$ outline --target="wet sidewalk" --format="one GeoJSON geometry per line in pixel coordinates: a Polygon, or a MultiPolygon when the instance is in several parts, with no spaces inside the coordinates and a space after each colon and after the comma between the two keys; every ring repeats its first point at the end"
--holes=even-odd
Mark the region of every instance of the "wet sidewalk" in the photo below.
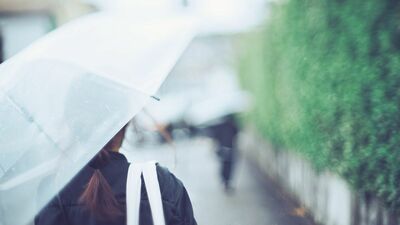
{"type": "Polygon", "coordinates": [[[174,149],[167,145],[159,146],[150,146],[134,147],[130,144],[125,144],[125,153],[129,160],[145,161],[148,160],[157,160],[163,165],[167,166],[178,178],[182,180],[188,191],[192,201],[195,215],[199,225],[313,225],[314,223],[308,218],[303,209],[299,207],[278,189],[280,188],[273,183],[266,180],[264,176],[251,166],[248,160],[240,159],[236,165],[234,181],[233,182],[234,191],[230,194],[225,193],[219,177],[219,167],[211,139],[201,138],[195,139],[188,139],[176,142],[176,149],[177,163],[174,167],[174,149]]]}

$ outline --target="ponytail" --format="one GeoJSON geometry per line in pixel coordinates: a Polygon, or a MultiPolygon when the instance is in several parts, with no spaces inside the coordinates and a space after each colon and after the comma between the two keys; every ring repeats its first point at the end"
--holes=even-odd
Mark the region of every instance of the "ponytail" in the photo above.
{"type": "Polygon", "coordinates": [[[107,164],[110,156],[109,153],[110,152],[117,149],[121,146],[122,141],[125,134],[125,130],[127,125],[125,125],[103,148],[92,160],[89,164],[94,170],[93,174],[80,197],[79,202],[85,205],[90,212],[96,216],[101,219],[112,220],[119,216],[123,215],[122,211],[121,206],[115,197],[112,191],[112,188],[99,169],[101,167],[107,164]]]}
{"type": "Polygon", "coordinates": [[[114,195],[111,189],[110,185],[101,173],[100,170],[96,169],[93,174],[88,183],[85,190],[79,199],[79,203],[84,203],[89,210],[91,212],[97,216],[102,218],[113,219],[118,216],[122,215],[121,208],[120,210],[120,205],[114,195]]]}
{"type": "Polygon", "coordinates": [[[93,174],[87,185],[85,190],[79,198],[79,202],[85,204],[88,210],[100,218],[105,219],[113,219],[118,216],[123,215],[121,210],[120,205],[114,196],[111,187],[100,171],[99,169],[95,169],[93,174]]]}

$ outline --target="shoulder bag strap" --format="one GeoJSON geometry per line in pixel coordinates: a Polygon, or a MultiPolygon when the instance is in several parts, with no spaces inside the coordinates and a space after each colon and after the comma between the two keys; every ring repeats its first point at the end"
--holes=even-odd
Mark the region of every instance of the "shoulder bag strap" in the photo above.
{"type": "Polygon", "coordinates": [[[128,171],[126,191],[126,198],[127,220],[127,225],[138,225],[139,223],[139,212],[140,206],[141,188],[141,184],[142,164],[136,163],[132,164],[130,164],[128,171]]]}
{"type": "Polygon", "coordinates": [[[127,185],[126,196],[127,218],[127,225],[139,225],[139,211],[140,207],[141,187],[142,184],[141,179],[142,172],[143,174],[143,178],[146,185],[147,195],[148,195],[151,211],[154,225],[165,225],[164,213],[163,209],[160,188],[156,168],[156,162],[148,162],[146,163],[134,163],[130,165],[128,172],[127,185]]]}
{"type": "Polygon", "coordinates": [[[144,182],[146,183],[146,188],[152,213],[154,225],[165,225],[165,220],[163,208],[161,195],[159,183],[156,168],[156,162],[152,161],[154,162],[149,162],[144,164],[143,171],[144,182]]]}

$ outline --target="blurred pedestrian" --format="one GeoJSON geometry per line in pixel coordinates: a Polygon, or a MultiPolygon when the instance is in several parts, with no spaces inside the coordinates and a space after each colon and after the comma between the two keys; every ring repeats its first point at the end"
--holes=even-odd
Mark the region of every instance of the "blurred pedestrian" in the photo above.
{"type": "MultiPolygon", "coordinates": [[[[35,218],[35,225],[122,225],[126,224],[126,195],[127,177],[128,169],[130,165],[124,155],[120,154],[119,151],[124,138],[126,127],[125,125],[103,148],[80,172],[35,218]]],[[[156,169],[161,192],[161,196],[166,225],[197,225],[194,217],[191,202],[184,186],[175,176],[166,169],[157,164],[156,169]]],[[[142,178],[142,182],[140,203],[139,220],[139,225],[153,225],[150,207],[145,185],[142,178]]]]}
{"type": "Polygon", "coordinates": [[[232,191],[231,181],[232,181],[234,167],[237,155],[236,140],[239,129],[236,121],[233,114],[230,115],[226,116],[218,123],[210,127],[212,136],[215,140],[217,144],[217,154],[219,158],[220,162],[220,173],[223,184],[226,191],[232,191]]]}

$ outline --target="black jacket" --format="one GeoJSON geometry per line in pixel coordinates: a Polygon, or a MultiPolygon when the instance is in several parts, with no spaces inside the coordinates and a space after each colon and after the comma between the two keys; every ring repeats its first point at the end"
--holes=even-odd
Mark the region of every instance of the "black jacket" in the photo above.
{"type": "MultiPolygon", "coordinates": [[[[35,225],[126,225],[126,215],[121,216],[111,222],[100,219],[90,213],[78,200],[94,171],[90,166],[86,166],[59,194],[61,205],[57,197],[52,200],[35,218],[35,225]]],[[[157,166],[157,172],[160,185],[162,200],[166,222],[166,225],[195,225],[197,224],[194,218],[191,203],[187,191],[181,182],[171,173],[165,168],[157,166]]],[[[127,174],[129,165],[126,159],[122,154],[116,153],[112,153],[108,164],[99,169],[109,183],[118,202],[125,208],[127,174]]],[[[140,225],[153,225],[150,208],[146,192],[145,185],[142,185],[142,193],[140,207],[140,225]]]]}

